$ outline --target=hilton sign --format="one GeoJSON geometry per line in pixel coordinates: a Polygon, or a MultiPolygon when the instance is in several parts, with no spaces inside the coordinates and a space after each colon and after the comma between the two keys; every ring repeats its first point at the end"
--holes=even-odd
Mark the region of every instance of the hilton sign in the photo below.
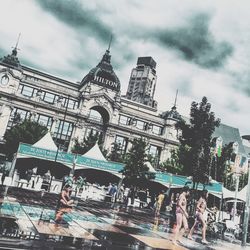
{"type": "Polygon", "coordinates": [[[94,78],[95,83],[97,83],[99,85],[107,87],[114,90],[119,91],[119,84],[117,82],[111,81],[102,77],[96,76],[94,78]]]}

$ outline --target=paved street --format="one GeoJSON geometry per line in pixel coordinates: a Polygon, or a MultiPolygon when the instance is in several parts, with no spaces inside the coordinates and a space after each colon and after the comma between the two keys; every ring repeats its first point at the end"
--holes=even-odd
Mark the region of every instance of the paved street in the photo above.
{"type": "Polygon", "coordinates": [[[13,188],[9,188],[6,195],[6,190],[1,189],[0,212],[1,225],[0,232],[2,236],[0,243],[1,250],[11,246],[27,249],[33,248],[38,249],[101,249],[174,249],[178,250],[191,249],[243,249],[238,245],[214,239],[207,239],[212,243],[207,246],[200,244],[201,239],[200,235],[194,235],[195,241],[191,241],[186,238],[181,239],[180,247],[172,244],[171,239],[173,235],[169,226],[169,221],[166,215],[162,214],[158,217],[154,217],[154,212],[150,210],[127,207],[118,204],[89,200],[79,200],[73,210],[64,213],[62,222],[56,225],[54,221],[55,215],[55,210],[58,194],[45,193],[41,198],[41,192],[37,192],[23,189],[13,188]]]}

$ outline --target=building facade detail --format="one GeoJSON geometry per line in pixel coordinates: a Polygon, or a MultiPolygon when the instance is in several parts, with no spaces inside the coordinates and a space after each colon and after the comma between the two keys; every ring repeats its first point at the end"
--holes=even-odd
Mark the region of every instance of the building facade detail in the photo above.
{"type": "Polygon", "coordinates": [[[149,145],[149,152],[155,159],[154,167],[169,157],[171,150],[178,146],[177,133],[175,123],[181,117],[175,106],[169,111],[160,114],[157,109],[157,103],[154,99],[157,78],[156,73],[156,64],[152,57],[138,57],[137,67],[133,69],[131,75],[126,96],[122,96],[120,82],[111,64],[111,56],[108,48],[97,66],[90,70],[80,83],[71,82],[20,64],[16,51],[0,60],[0,140],[2,140],[6,130],[14,126],[17,117],[23,120],[30,117],[34,120],[47,127],[52,133],[55,143],[60,146],[60,150],[70,151],[74,144],[75,139],[83,140],[91,131],[102,135],[104,149],[110,151],[114,142],[119,144],[123,153],[127,152],[131,146],[131,141],[135,138],[145,137],[149,145]]]}

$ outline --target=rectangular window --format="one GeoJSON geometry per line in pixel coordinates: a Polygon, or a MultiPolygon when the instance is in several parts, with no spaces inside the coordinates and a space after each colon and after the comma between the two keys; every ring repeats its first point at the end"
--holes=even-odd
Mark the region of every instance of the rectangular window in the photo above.
{"type": "Polygon", "coordinates": [[[124,155],[126,152],[128,142],[128,138],[117,135],[116,134],[115,143],[119,145],[122,155],[124,155]]]}
{"type": "MultiPolygon", "coordinates": [[[[68,110],[69,109],[77,109],[79,104],[78,101],[72,100],[74,99],[69,99],[66,97],[62,97],[62,105],[65,109],[67,105],[68,110]]],[[[54,99],[58,100],[59,96],[55,96],[57,97],[54,99]]]]}
{"type": "Polygon", "coordinates": [[[25,110],[18,108],[14,108],[11,113],[11,114],[8,122],[7,129],[13,128],[12,127],[30,117],[30,111],[25,110]]]}
{"type": "Polygon", "coordinates": [[[149,147],[149,154],[154,157],[156,157],[158,154],[158,150],[157,146],[151,145],[149,147]]]}
{"type": "Polygon", "coordinates": [[[37,116],[37,122],[44,126],[45,126],[49,129],[51,128],[52,122],[52,117],[47,116],[39,114],[37,116]]]}
{"type": "Polygon", "coordinates": [[[68,108],[70,109],[74,109],[75,105],[75,101],[71,99],[69,99],[68,104],[68,108]]]}
{"type": "Polygon", "coordinates": [[[161,150],[161,148],[154,145],[150,145],[149,147],[148,154],[150,154],[153,158],[153,167],[157,168],[160,158],[161,150]]]}
{"type": "Polygon", "coordinates": [[[136,128],[143,130],[145,129],[145,122],[138,120],[136,122],[136,128]]]}
{"type": "Polygon", "coordinates": [[[73,123],[67,122],[68,121],[59,120],[56,124],[55,130],[54,134],[55,142],[60,149],[64,151],[67,151],[68,146],[70,141],[73,129],[73,123]]]}
{"type": "Polygon", "coordinates": [[[30,97],[34,96],[33,95],[34,88],[30,87],[24,85],[21,93],[25,96],[30,97]]]}
{"type": "Polygon", "coordinates": [[[96,134],[100,135],[101,133],[101,132],[95,129],[91,128],[87,128],[85,134],[85,138],[87,138],[92,132],[93,137],[94,136],[98,135],[96,134]]]}
{"type": "Polygon", "coordinates": [[[43,99],[42,97],[43,101],[44,101],[48,103],[49,103],[53,104],[55,99],[55,94],[53,94],[48,92],[44,92],[43,99]]]}
{"type": "Polygon", "coordinates": [[[130,125],[131,118],[123,115],[120,115],[119,118],[119,124],[124,125],[130,125]]]}
{"type": "Polygon", "coordinates": [[[152,133],[158,135],[162,135],[162,127],[156,126],[158,125],[153,125],[152,128],[152,133]]]}

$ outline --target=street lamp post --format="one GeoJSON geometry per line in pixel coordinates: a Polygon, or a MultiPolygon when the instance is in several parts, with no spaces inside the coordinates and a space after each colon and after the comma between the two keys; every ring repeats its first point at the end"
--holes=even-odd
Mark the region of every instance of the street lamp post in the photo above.
{"type": "Polygon", "coordinates": [[[233,213],[233,222],[235,222],[236,209],[237,203],[237,198],[239,186],[239,177],[240,177],[238,173],[235,174],[236,181],[235,196],[234,202],[233,213]]]}
{"type": "MultiPolygon", "coordinates": [[[[59,136],[60,140],[61,138],[64,126],[66,119],[67,112],[68,108],[69,100],[69,96],[68,94],[65,104],[65,109],[64,114],[63,121],[61,125],[59,136]]],[[[56,163],[57,161],[58,155],[60,148],[60,144],[59,144],[57,149],[55,158],[54,162],[56,163]]],[[[48,190],[50,191],[52,182],[52,175],[51,177],[48,190]]],[[[58,102],[61,102],[62,97],[59,97],[58,102]]]]}

